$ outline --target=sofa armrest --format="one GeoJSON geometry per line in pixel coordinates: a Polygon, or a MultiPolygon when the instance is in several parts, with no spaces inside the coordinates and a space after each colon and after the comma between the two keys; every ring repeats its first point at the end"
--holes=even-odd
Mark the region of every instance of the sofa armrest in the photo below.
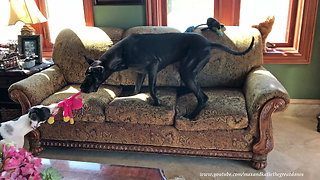
{"type": "Polygon", "coordinates": [[[247,77],[243,88],[245,95],[246,99],[249,118],[252,119],[254,113],[260,113],[256,111],[261,110],[266,103],[270,100],[277,98],[279,98],[284,100],[285,104],[284,108],[280,109],[276,111],[282,110],[289,104],[290,100],[290,98],[287,91],[286,90],[282,85],[271,73],[261,66],[259,67],[254,69],[249,73],[247,77]]]}
{"type": "Polygon", "coordinates": [[[12,100],[19,103],[23,106],[21,98],[25,101],[28,101],[23,104],[28,104],[29,102],[29,106],[32,106],[40,104],[43,100],[55,92],[63,87],[67,84],[63,75],[60,69],[57,65],[53,66],[40,72],[36,73],[31,76],[27,78],[17,82],[11,85],[8,90],[10,96],[12,100]]]}

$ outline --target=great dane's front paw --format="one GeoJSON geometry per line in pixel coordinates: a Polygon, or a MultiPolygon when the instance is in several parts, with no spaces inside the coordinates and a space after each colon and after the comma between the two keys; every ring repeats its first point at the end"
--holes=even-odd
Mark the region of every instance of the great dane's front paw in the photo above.
{"type": "Polygon", "coordinates": [[[133,93],[133,95],[136,95],[140,93],[140,91],[136,91],[136,89],[133,93]]]}
{"type": "Polygon", "coordinates": [[[193,113],[188,113],[185,115],[183,116],[191,121],[196,121],[195,117],[198,116],[193,113]]]}
{"type": "Polygon", "coordinates": [[[154,100],[152,104],[154,106],[160,106],[160,104],[159,100],[154,100]]]}

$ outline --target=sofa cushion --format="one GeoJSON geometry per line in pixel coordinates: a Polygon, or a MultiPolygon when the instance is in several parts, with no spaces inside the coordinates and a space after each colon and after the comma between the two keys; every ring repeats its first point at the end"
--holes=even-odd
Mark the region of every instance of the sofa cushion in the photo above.
{"type": "MultiPolygon", "coordinates": [[[[119,87],[109,86],[105,85],[101,85],[97,92],[87,94],[83,93],[79,95],[83,100],[83,108],[78,110],[73,110],[73,114],[75,122],[77,121],[100,122],[105,122],[105,108],[115,97],[121,93],[121,88],[119,87]]],[[[68,85],[59,91],[50,96],[41,103],[47,105],[60,102],[60,101],[65,99],[75,94],[80,91],[80,85],[68,85]]],[[[62,109],[56,116],[55,119],[62,120],[62,109]]]]}
{"type": "Polygon", "coordinates": [[[244,96],[241,90],[237,89],[206,89],[204,92],[208,95],[209,99],[207,105],[199,114],[194,121],[184,118],[183,115],[194,110],[197,104],[197,100],[193,94],[187,94],[182,96],[178,98],[177,105],[177,116],[175,124],[175,127],[180,130],[187,131],[217,130],[227,130],[247,128],[248,124],[248,118],[246,109],[246,105],[244,96]]]}
{"type": "Polygon", "coordinates": [[[152,106],[152,99],[149,93],[142,93],[132,96],[116,97],[108,106],[105,111],[106,115],[106,122],[123,122],[137,124],[142,124],[165,125],[173,125],[175,113],[176,97],[176,90],[172,88],[158,88],[157,92],[160,102],[161,106],[152,106]]]}

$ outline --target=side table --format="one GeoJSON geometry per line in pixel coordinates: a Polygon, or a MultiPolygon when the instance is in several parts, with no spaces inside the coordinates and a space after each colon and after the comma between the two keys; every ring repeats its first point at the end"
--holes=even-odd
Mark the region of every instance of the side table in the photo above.
{"type": "Polygon", "coordinates": [[[26,78],[51,66],[54,64],[51,58],[43,58],[43,63],[37,65],[29,69],[24,69],[22,70],[18,68],[16,68],[8,70],[0,70],[0,122],[2,122],[13,119],[21,115],[21,108],[19,104],[13,101],[9,98],[8,89],[10,86],[12,84],[26,78]]]}

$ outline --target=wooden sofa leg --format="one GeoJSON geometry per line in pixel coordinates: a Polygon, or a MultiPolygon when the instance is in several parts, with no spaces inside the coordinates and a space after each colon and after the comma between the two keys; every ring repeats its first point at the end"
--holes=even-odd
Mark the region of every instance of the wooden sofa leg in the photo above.
{"type": "Polygon", "coordinates": [[[256,169],[259,170],[264,169],[267,165],[267,156],[265,153],[264,155],[258,154],[253,154],[253,157],[251,163],[252,163],[251,166],[256,169]]]}
{"type": "Polygon", "coordinates": [[[37,156],[38,155],[43,151],[43,148],[41,147],[40,136],[40,132],[38,130],[34,130],[27,134],[27,135],[29,142],[30,147],[30,151],[32,154],[37,156]]]}
{"type": "Polygon", "coordinates": [[[269,101],[265,104],[261,111],[259,119],[259,137],[257,142],[253,146],[253,151],[252,166],[256,169],[264,169],[267,165],[267,154],[273,149],[274,145],[272,129],[272,125],[271,116],[273,112],[281,110],[286,107],[285,106],[285,102],[283,99],[277,98],[269,101]]]}

